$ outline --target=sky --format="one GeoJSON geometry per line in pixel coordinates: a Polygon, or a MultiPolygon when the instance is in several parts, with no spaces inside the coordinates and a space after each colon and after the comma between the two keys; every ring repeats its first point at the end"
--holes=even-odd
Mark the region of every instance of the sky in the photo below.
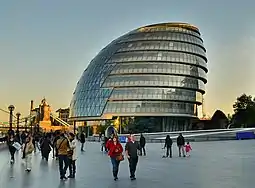
{"type": "MultiPolygon", "coordinates": [[[[121,0],[50,0],[36,1],[32,0],[20,1],[9,0],[0,2],[0,66],[1,70],[0,83],[0,109],[7,109],[10,104],[15,105],[15,113],[19,112],[24,116],[28,115],[31,100],[35,100],[35,105],[38,105],[44,96],[55,111],[59,108],[69,107],[74,89],[82,73],[94,56],[111,41],[133,29],[142,26],[162,22],[187,22],[197,26],[200,30],[207,51],[208,65],[208,83],[206,84],[205,111],[207,115],[212,115],[218,108],[227,114],[232,112],[232,106],[237,97],[244,93],[255,96],[255,88],[253,84],[255,77],[253,73],[255,69],[255,10],[255,1],[249,0],[238,1],[228,0],[194,0],[190,1],[184,0],[131,0],[127,1],[121,0]]],[[[8,115],[0,111],[0,121],[8,120],[8,115]]]]}

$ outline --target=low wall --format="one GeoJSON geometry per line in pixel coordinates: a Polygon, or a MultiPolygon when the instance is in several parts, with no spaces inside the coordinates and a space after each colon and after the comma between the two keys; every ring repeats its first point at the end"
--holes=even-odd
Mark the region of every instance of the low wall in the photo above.
{"type": "Polygon", "coordinates": [[[5,142],[1,142],[0,145],[0,151],[7,148],[7,144],[5,142]]]}
{"type": "Polygon", "coordinates": [[[6,141],[6,137],[0,137],[0,150],[5,149],[7,146],[6,141]]]}
{"type": "MultiPolygon", "coordinates": [[[[205,136],[189,138],[185,138],[185,141],[188,142],[196,142],[213,141],[221,141],[232,140],[236,140],[236,136],[230,135],[228,135],[223,136],[217,136],[219,137],[213,136],[205,136]]],[[[162,140],[158,139],[148,138],[146,140],[147,143],[164,143],[165,141],[161,139],[162,140]]],[[[99,141],[98,137],[94,137],[92,136],[87,138],[87,141],[93,142],[97,142],[99,141]]],[[[176,142],[176,139],[173,139],[173,142],[176,142]]],[[[139,140],[139,138],[136,139],[139,140]]]]}
{"type": "MultiPolygon", "coordinates": [[[[197,136],[185,138],[185,140],[191,142],[213,141],[233,140],[236,140],[236,132],[232,132],[238,130],[228,129],[219,129],[215,130],[203,130],[175,132],[170,132],[150,133],[143,133],[143,135],[145,138],[147,143],[164,143],[164,138],[168,135],[170,135],[175,143],[177,136],[180,134],[178,133],[182,133],[184,137],[186,136],[184,135],[194,135],[198,134],[197,136]],[[199,135],[200,134],[209,134],[207,135],[199,135]],[[217,131],[217,134],[213,134],[216,133],[217,131]]],[[[97,135],[93,136],[91,136],[86,139],[89,141],[99,141],[99,136],[97,135]]],[[[140,138],[140,134],[135,134],[137,140],[141,139],[140,138]]],[[[128,136],[128,134],[121,134],[118,136],[128,136]]]]}

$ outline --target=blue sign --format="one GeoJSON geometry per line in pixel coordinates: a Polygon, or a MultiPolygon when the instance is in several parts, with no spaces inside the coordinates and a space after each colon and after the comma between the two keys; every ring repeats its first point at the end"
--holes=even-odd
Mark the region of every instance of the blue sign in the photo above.
{"type": "Polygon", "coordinates": [[[128,137],[124,136],[119,136],[119,141],[122,143],[126,143],[126,138],[128,137]]]}

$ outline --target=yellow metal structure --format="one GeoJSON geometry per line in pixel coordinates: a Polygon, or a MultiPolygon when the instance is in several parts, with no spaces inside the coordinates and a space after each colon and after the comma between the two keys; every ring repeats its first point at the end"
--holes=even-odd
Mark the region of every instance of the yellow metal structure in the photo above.
{"type": "Polygon", "coordinates": [[[199,29],[195,26],[190,24],[184,23],[163,23],[161,24],[156,24],[148,26],[142,27],[137,30],[140,32],[149,32],[150,30],[162,28],[181,28],[185,29],[192,30],[199,33],[199,29]]]}

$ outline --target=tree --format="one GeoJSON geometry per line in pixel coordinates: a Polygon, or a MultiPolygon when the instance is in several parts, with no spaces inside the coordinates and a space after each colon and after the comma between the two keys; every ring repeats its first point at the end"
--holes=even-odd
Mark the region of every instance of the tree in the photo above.
{"type": "Polygon", "coordinates": [[[239,127],[254,127],[255,125],[255,101],[252,97],[251,95],[242,94],[241,96],[237,98],[237,100],[234,104],[233,106],[234,110],[233,118],[232,119],[233,123],[239,125],[239,127]]]}
{"type": "Polygon", "coordinates": [[[242,94],[241,96],[237,98],[237,100],[234,104],[233,106],[234,110],[235,113],[241,110],[245,110],[251,107],[254,107],[255,105],[255,104],[254,100],[253,100],[251,95],[247,96],[246,94],[242,94]]]}

